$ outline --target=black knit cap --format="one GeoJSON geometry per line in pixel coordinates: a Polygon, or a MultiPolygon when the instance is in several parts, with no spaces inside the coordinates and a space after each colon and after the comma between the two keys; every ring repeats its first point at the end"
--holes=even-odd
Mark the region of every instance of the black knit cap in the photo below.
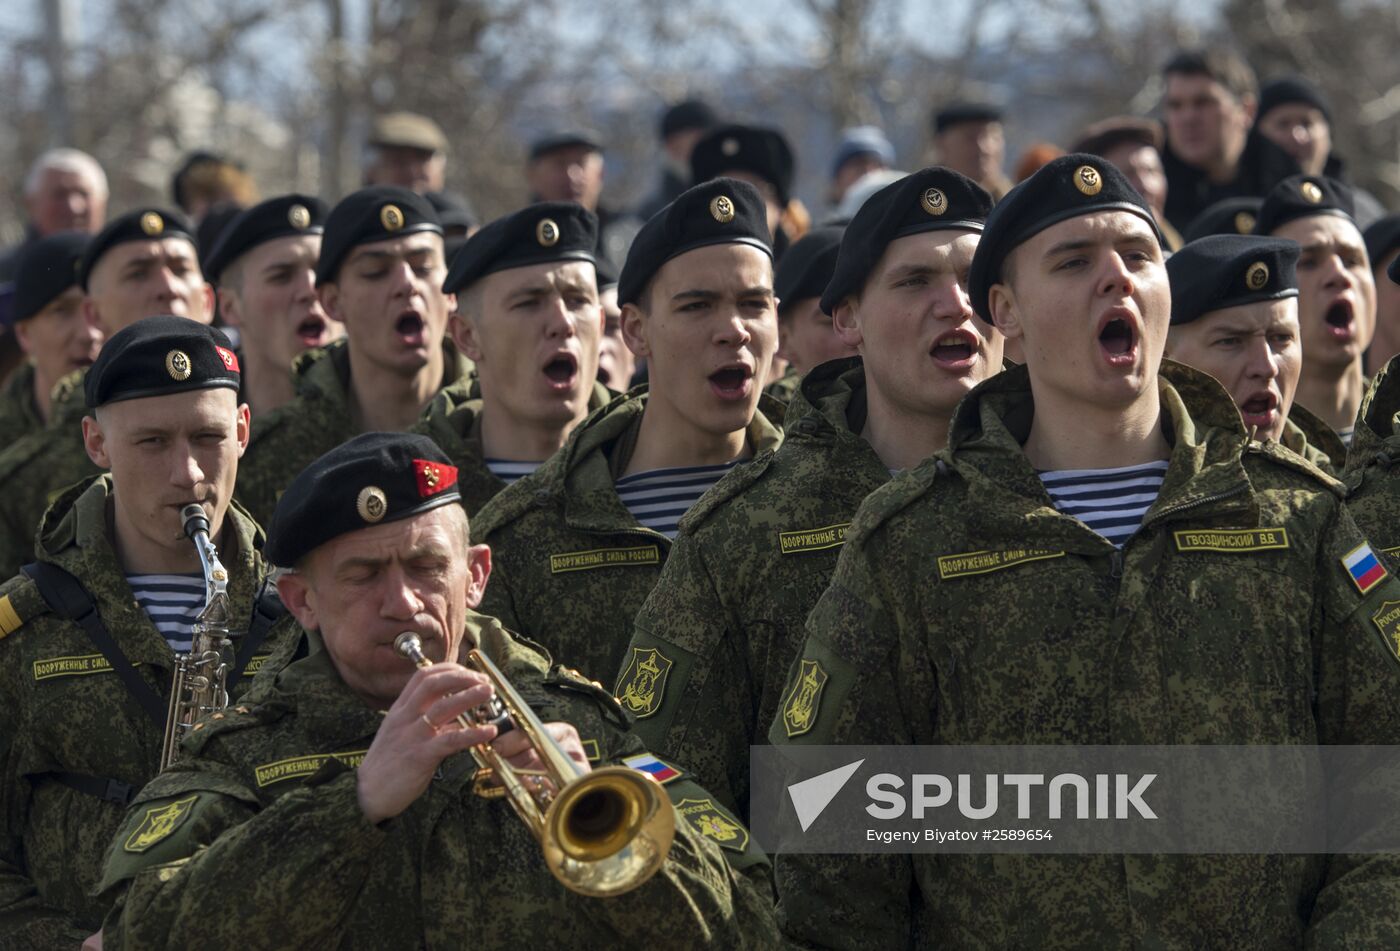
{"type": "Polygon", "coordinates": [[[183,214],[165,209],[146,207],[129,212],[112,220],[92,238],[88,245],[79,269],[79,285],[87,292],[92,272],[103,255],[119,244],[135,241],[163,240],[169,238],[181,238],[198,248],[194,230],[183,214]]]}
{"type": "Polygon", "coordinates": [[[458,293],[489,274],[508,269],[559,261],[595,262],[599,221],[592,212],[573,202],[540,202],[488,223],[468,239],[453,259],[442,289],[447,293],[458,293]]]}
{"type": "Polygon", "coordinates": [[[1334,215],[1354,220],[1354,201],[1352,189],[1342,182],[1327,176],[1295,175],[1281,180],[1265,197],[1255,223],[1255,234],[1270,235],[1280,227],[1296,219],[1318,215],[1334,215]]]}
{"type": "Polygon", "coordinates": [[[990,194],[974,181],[950,169],[934,165],[912,173],[875,192],[859,209],[847,227],[834,272],[822,295],[821,308],[828,315],[846,297],[859,291],[889,244],[896,239],[924,232],[942,230],[968,230],[981,232],[994,203],[990,194]]]}
{"type": "Polygon", "coordinates": [[[14,284],[13,318],[17,323],[35,316],[54,300],[78,283],[78,268],[90,235],[80,232],[62,232],[38,239],[22,247],[17,260],[14,284]]]}
{"type": "Polygon", "coordinates": [[[990,288],[1001,280],[1002,263],[1011,251],[1046,228],[1072,218],[1107,211],[1123,211],[1137,215],[1147,222],[1160,243],[1166,245],[1149,205],[1117,168],[1100,157],[1084,153],[1071,153],[1052,160],[1027,179],[1015,186],[993,209],[987,218],[969,273],[969,294],[974,311],[985,321],[991,322],[988,298],[990,288]]]}
{"type": "Polygon", "coordinates": [[[693,182],[702,183],[734,171],[745,171],[756,175],[774,186],[781,204],[786,205],[790,199],[796,160],[785,136],[775,129],[737,124],[727,124],[713,129],[695,145],[690,161],[693,182]]]}
{"type": "Polygon", "coordinates": [[[1252,234],[1264,199],[1257,197],[1233,197],[1221,200],[1207,207],[1192,220],[1183,236],[1183,240],[1188,243],[1210,235],[1221,234],[1252,234]]]}
{"type": "Polygon", "coordinates": [[[650,280],[666,262],[686,252],[710,245],[736,243],[751,245],[772,256],[772,237],[768,227],[764,200],[753,185],[733,179],[718,178],[693,186],[659,211],[638,231],[628,252],[618,283],[618,305],[636,304],[650,280]]]}
{"type": "Polygon", "coordinates": [[[1371,266],[1375,268],[1386,255],[1400,245],[1400,213],[1394,213],[1376,220],[1362,232],[1371,266]]]}
{"type": "Polygon", "coordinates": [[[811,230],[788,249],[775,269],[774,292],[778,300],[779,316],[785,315],[789,309],[800,301],[815,297],[821,297],[835,270],[842,239],[847,230],[845,226],[827,226],[811,230]]]}
{"type": "Polygon", "coordinates": [[[1191,323],[1209,312],[1261,301],[1270,301],[1299,296],[1295,269],[1301,250],[1295,241],[1248,235],[1211,235],[1187,244],[1168,258],[1166,266],[1171,288],[1171,325],[1191,323]]]}
{"type": "Polygon", "coordinates": [[[263,553],[274,566],[290,568],[319,546],[339,536],[370,526],[400,520],[460,501],[457,469],[432,439],[415,433],[364,433],[323,454],[294,478],[277,503],[268,526],[268,541],[263,553]]]}
{"type": "Polygon", "coordinates": [[[362,244],[393,239],[421,232],[442,233],[442,228],[431,204],[423,197],[409,190],[394,186],[371,186],[348,195],[335,206],[325,220],[323,244],[316,271],[317,285],[335,281],[342,262],[354,248],[362,244]]]}
{"type": "Polygon", "coordinates": [[[1271,81],[1260,89],[1255,122],[1262,120],[1268,112],[1277,106],[1292,103],[1299,103],[1319,109],[1327,121],[1331,123],[1331,112],[1330,103],[1320,89],[1300,76],[1288,76],[1271,81]]]}
{"type": "Polygon", "coordinates": [[[688,99],[671,106],[664,111],[660,123],[660,135],[663,140],[676,133],[689,130],[706,130],[718,124],[718,116],[708,104],[699,99],[688,99]]]}
{"type": "Polygon", "coordinates": [[[237,391],[240,384],[239,363],[228,338],[219,329],[182,317],[166,315],[143,319],[119,331],[105,342],[97,358],[85,375],[84,388],[87,407],[91,409],[119,401],[214,388],[229,388],[237,391]]]}
{"type": "Polygon", "coordinates": [[[1003,118],[1003,110],[989,103],[969,102],[955,102],[936,111],[933,116],[933,130],[935,134],[940,133],[953,126],[969,122],[985,122],[989,121],[1000,122],[1003,118]]]}
{"type": "Polygon", "coordinates": [[[266,242],[285,237],[323,234],[328,207],[319,198],[300,194],[289,194],[269,199],[241,212],[227,224],[215,241],[204,262],[205,277],[212,282],[217,282],[226,268],[245,253],[266,242]]]}

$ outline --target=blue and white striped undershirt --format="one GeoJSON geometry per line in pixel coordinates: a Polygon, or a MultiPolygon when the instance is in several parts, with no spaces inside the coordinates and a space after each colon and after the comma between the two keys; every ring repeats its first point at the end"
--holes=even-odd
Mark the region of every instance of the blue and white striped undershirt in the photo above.
{"type": "Polygon", "coordinates": [[[531,474],[539,468],[542,462],[527,462],[493,459],[486,459],[485,463],[489,471],[508,485],[523,477],[531,474]]]}
{"type": "Polygon", "coordinates": [[[1119,548],[1141,526],[1144,516],[1159,494],[1168,466],[1168,461],[1158,461],[1144,465],[1119,468],[1101,469],[1045,471],[1038,474],[1057,510],[1080,520],[1119,548]]]}
{"type": "Polygon", "coordinates": [[[138,603],[176,653],[186,653],[191,649],[193,624],[204,607],[205,599],[205,584],[202,574],[191,575],[171,574],[139,574],[127,576],[127,580],[138,603]]]}
{"type": "Polygon", "coordinates": [[[641,525],[674,539],[677,533],[679,520],[699,498],[739,461],[735,460],[725,464],[651,470],[622,477],[615,482],[615,489],[622,502],[641,525]]]}

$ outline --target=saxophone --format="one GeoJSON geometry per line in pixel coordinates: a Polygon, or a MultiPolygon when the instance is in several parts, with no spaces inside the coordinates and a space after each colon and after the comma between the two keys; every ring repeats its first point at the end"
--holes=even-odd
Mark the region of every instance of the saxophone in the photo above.
{"type": "Polygon", "coordinates": [[[231,611],[227,589],[228,575],[209,536],[210,523],[201,505],[192,503],[181,510],[184,532],[194,543],[200,559],[206,588],[206,603],[192,627],[192,645],[188,654],[177,656],[159,768],[164,769],[176,760],[180,742],[200,717],[227,708],[229,701],[226,685],[231,666],[227,658],[229,646],[234,636],[230,629],[231,611]]]}

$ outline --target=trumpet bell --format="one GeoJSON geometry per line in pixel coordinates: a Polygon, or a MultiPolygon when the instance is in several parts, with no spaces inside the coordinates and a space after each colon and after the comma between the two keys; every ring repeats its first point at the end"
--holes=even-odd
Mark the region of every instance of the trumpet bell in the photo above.
{"type": "Polygon", "coordinates": [[[655,781],[625,766],[602,767],[566,785],[546,813],[541,837],[546,863],[552,873],[571,890],[590,896],[603,897],[626,893],[649,879],[664,864],[675,834],[675,814],[665,793],[655,781]]]}

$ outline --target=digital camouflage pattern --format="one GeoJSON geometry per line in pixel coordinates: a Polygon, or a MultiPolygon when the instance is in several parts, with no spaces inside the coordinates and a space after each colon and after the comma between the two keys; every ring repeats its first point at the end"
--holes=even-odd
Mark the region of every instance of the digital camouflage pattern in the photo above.
{"type": "Polygon", "coordinates": [[[1295,402],[1290,409],[1289,416],[1285,422],[1284,431],[1279,441],[1284,447],[1308,460],[1331,476],[1340,477],[1346,465],[1347,446],[1333,429],[1306,408],[1295,402]]]}
{"type": "MultiPolygon", "coordinates": [[[[428,436],[440,447],[458,469],[459,485],[463,505],[469,517],[474,516],[489,500],[506,487],[506,483],[490,471],[485,462],[481,432],[481,415],[483,403],[477,379],[456,382],[440,391],[429,405],[422,420],[412,428],[412,432],[428,436]]],[[[609,402],[613,394],[601,384],[595,382],[588,405],[590,413],[609,402]]]]}
{"type": "Polygon", "coordinates": [[[0,392],[0,452],[24,436],[43,428],[34,396],[35,369],[31,363],[25,362],[18,367],[0,392]]]}
{"type": "MultiPolygon", "coordinates": [[[[185,756],[144,790],[112,842],[104,876],[105,896],[118,900],[103,929],[106,949],[185,949],[194,947],[387,949],[427,948],[778,947],[768,863],[736,820],[714,807],[707,793],[683,775],[664,784],[678,810],[675,841],[664,868],[633,892],[609,899],[585,898],[567,890],[547,871],[537,842],[504,799],[483,800],[471,791],[476,765],[465,751],[446,760],[426,792],[402,814],[376,826],[358,808],[355,770],[383,720],[338,678],[328,654],[313,641],[311,654],[282,671],[270,692],[185,740],[185,756]]],[[[598,762],[611,764],[643,751],[640,742],[624,733],[625,718],[609,695],[505,632],[493,619],[472,615],[468,629],[544,722],[571,721],[598,762]]]]}
{"type": "MultiPolygon", "coordinates": [[[[0,946],[8,950],[74,947],[100,926],[107,906],[89,895],[98,882],[107,845],[123,818],[123,806],[75,790],[52,778],[55,770],[113,779],[138,789],[157,772],[163,733],[126,689],[80,626],[50,613],[33,583],[21,575],[0,587],[0,666],[0,908],[0,946]],[[6,618],[23,624],[10,631],[6,618]]],[[[168,697],[175,654],[134,599],[107,534],[110,477],[103,476],[64,493],[46,515],[38,558],[66,569],[81,580],[97,602],[98,611],[118,646],[160,697],[168,697]]],[[[228,589],[236,617],[247,620],[267,569],[258,552],[263,536],[245,512],[231,506],[219,554],[230,575],[228,589]]],[[[277,646],[271,636],[254,660],[277,646]]]]}
{"type": "Polygon", "coordinates": [[[794,368],[788,367],[782,376],[768,384],[764,390],[766,394],[786,403],[791,401],[801,385],[803,378],[794,368]]]}
{"type": "MultiPolygon", "coordinates": [[[[503,489],[477,516],[472,531],[473,542],[486,542],[492,550],[492,570],[481,609],[510,629],[544,645],[557,660],[583,670],[591,679],[610,680],[631,637],[634,617],[659,576],[672,542],[665,536],[642,526],[618,497],[613,484],[625,469],[640,428],[647,392],[643,385],[611,401],[576,427],[560,450],[532,474],[503,489]]],[[[782,404],[763,396],[748,429],[748,448],[754,455],[781,442],[782,404]]]]}
{"type": "Polygon", "coordinates": [[[702,785],[747,821],[749,788],[749,746],[764,742],[784,687],[789,667],[803,642],[805,619],[831,578],[847,527],[864,497],[890,479],[888,469],[861,435],[866,415],[865,373],[859,357],[814,367],[788,407],[783,444],[732,470],[684,517],[664,569],[638,615],[629,651],[624,655],[615,694],[635,720],[633,731],[657,754],[688,768],[702,785]],[[648,668],[665,664],[668,672],[660,681],[648,668]]]}
{"type": "Polygon", "coordinates": [[[1400,357],[1391,359],[1371,382],[1359,410],[1347,459],[1344,477],[1350,490],[1347,506],[1357,524],[1377,548],[1385,553],[1391,565],[1400,567],[1400,469],[1395,468],[1400,459],[1400,432],[1395,425],[1400,408],[1400,357]]]}
{"type": "MultiPolygon", "coordinates": [[[[1027,372],[1015,369],[983,383],[958,406],[947,449],[870,496],[857,513],[830,585],[808,621],[808,636],[769,736],[774,744],[1389,744],[1400,741],[1400,670],[1391,609],[1400,598],[1400,582],[1388,575],[1361,594],[1340,560],[1365,541],[1341,503],[1342,485],[1275,443],[1251,443],[1227,394],[1205,374],[1167,363],[1160,382],[1171,460],[1160,495],[1121,552],[1076,519],[1057,513],[1022,450],[1033,410],[1027,372]]],[[[1159,948],[1294,947],[1393,947],[1400,943],[1400,859],[1394,856],[1182,855],[784,855],[776,863],[781,922],[791,938],[830,947],[1028,947],[1159,948]]]]}
{"type": "MultiPolygon", "coordinates": [[[[322,454],[360,434],[352,417],[348,339],[340,339],[323,348],[315,348],[300,355],[292,365],[297,395],[289,402],[255,420],[250,442],[239,467],[236,496],[260,524],[268,524],[278,498],[298,473],[322,454]]],[[[474,366],[447,341],[443,345],[445,357],[443,386],[468,379],[474,366]]]]}

